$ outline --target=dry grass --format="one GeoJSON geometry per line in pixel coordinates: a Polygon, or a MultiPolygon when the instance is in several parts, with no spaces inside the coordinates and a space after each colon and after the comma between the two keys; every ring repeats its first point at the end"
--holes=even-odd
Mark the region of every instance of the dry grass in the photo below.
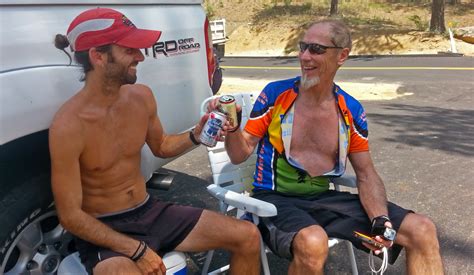
{"type": "MultiPolygon", "coordinates": [[[[242,54],[253,52],[263,53],[268,52],[279,55],[295,55],[297,42],[303,34],[305,26],[309,22],[327,17],[329,12],[329,1],[312,0],[286,1],[291,3],[285,6],[284,1],[267,0],[208,0],[205,4],[212,18],[227,18],[227,31],[230,38],[226,49],[229,54],[242,54]]],[[[361,54],[386,53],[408,53],[445,51],[449,49],[449,42],[447,34],[441,35],[434,35],[427,32],[431,11],[431,3],[420,4],[400,3],[393,4],[380,1],[376,2],[367,0],[352,0],[348,2],[340,0],[338,17],[345,21],[353,29],[354,47],[354,53],[361,54]]],[[[474,3],[470,2],[458,4],[454,6],[446,5],[445,12],[445,23],[455,28],[460,27],[474,26],[474,3]]],[[[464,43],[459,41],[458,45],[467,53],[474,53],[474,45],[464,43]]]]}

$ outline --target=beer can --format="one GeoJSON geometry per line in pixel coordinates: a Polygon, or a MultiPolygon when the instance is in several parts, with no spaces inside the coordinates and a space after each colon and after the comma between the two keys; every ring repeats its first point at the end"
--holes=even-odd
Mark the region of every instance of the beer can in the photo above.
{"type": "Polygon", "coordinates": [[[239,126],[238,123],[237,113],[236,106],[235,98],[231,95],[224,95],[219,98],[219,100],[220,108],[222,112],[226,114],[231,128],[230,131],[234,130],[239,126]]]}
{"type": "Polygon", "coordinates": [[[217,144],[218,134],[219,129],[221,129],[225,123],[227,119],[225,114],[215,110],[209,114],[209,117],[204,126],[201,132],[200,139],[201,143],[209,147],[213,147],[217,144]]]}

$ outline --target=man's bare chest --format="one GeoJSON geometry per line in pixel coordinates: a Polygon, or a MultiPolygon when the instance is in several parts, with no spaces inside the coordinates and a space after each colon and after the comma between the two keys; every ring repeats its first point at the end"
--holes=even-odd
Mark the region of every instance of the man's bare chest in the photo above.
{"type": "Polygon", "coordinates": [[[291,140],[291,153],[310,155],[319,154],[330,156],[336,156],[338,145],[338,131],[339,125],[338,120],[338,116],[336,112],[329,114],[319,114],[317,113],[308,115],[296,112],[294,119],[292,139],[291,140]]]}
{"type": "Polygon", "coordinates": [[[81,156],[81,165],[85,168],[95,170],[106,170],[122,160],[126,160],[132,158],[136,158],[140,153],[145,142],[148,124],[147,116],[138,112],[133,115],[126,113],[113,116],[106,116],[97,120],[84,123],[85,130],[85,134],[84,138],[85,142],[84,150],[81,156]]]}
{"type": "Polygon", "coordinates": [[[301,167],[305,170],[312,176],[320,175],[333,169],[337,158],[339,147],[339,121],[338,108],[335,100],[326,101],[320,104],[310,104],[298,98],[291,110],[293,115],[292,134],[289,149],[286,145],[287,157],[290,157],[298,163],[297,165],[301,167]]]}

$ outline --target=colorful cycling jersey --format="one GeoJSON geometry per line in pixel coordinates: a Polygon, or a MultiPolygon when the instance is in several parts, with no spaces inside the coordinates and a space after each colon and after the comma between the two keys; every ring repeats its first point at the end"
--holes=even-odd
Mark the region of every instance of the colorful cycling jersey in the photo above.
{"type": "Polygon", "coordinates": [[[339,147],[337,159],[333,170],[321,176],[311,177],[296,161],[291,159],[289,152],[284,151],[288,150],[291,137],[293,106],[298,94],[298,85],[300,77],[269,83],[260,94],[255,103],[249,119],[245,127],[245,131],[261,139],[257,148],[257,155],[256,172],[254,176],[254,190],[272,190],[291,195],[314,195],[329,189],[329,177],[340,176],[344,173],[347,155],[354,152],[368,151],[368,130],[365,112],[362,106],[358,101],[334,84],[334,93],[340,114],[339,125],[339,147]]]}

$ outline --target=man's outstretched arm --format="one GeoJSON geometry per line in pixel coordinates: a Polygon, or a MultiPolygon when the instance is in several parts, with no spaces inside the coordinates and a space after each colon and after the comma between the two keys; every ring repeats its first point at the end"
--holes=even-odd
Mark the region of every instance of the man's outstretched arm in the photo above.
{"type": "MultiPolygon", "coordinates": [[[[179,155],[185,152],[189,149],[194,146],[193,142],[190,138],[190,133],[188,132],[177,134],[167,134],[165,131],[157,114],[157,104],[150,88],[142,85],[139,92],[147,109],[149,117],[147,133],[146,138],[146,142],[155,156],[163,158],[174,157],[179,155]]],[[[203,127],[208,117],[207,114],[200,118],[192,133],[195,141],[200,141],[199,137],[203,127]]],[[[175,115],[186,115],[183,113],[178,113],[175,115]]]]}

